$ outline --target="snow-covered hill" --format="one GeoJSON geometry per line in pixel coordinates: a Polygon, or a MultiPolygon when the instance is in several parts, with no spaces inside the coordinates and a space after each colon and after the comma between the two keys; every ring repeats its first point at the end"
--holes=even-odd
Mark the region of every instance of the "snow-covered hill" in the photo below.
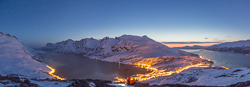
{"type": "Polygon", "coordinates": [[[246,85],[248,86],[250,85],[249,82],[246,84],[244,82],[246,82],[250,80],[250,68],[239,68],[227,69],[223,69],[219,67],[209,67],[205,68],[201,67],[194,67],[177,74],[173,74],[169,76],[165,76],[161,77],[147,81],[145,81],[151,84],[151,85],[155,84],[157,85],[172,84],[183,84],[191,86],[228,86],[234,84],[235,84],[239,85],[237,86],[234,85],[229,87],[245,87],[246,85]],[[243,82],[244,84],[238,84],[236,83],[243,82]]]}
{"type": "Polygon", "coordinates": [[[0,33],[0,87],[10,86],[11,87],[17,86],[18,87],[25,87],[32,86],[36,87],[37,83],[39,87],[40,86],[49,86],[49,85],[54,87],[55,83],[59,83],[58,84],[57,86],[62,85],[66,86],[70,84],[71,83],[54,82],[42,81],[38,81],[30,80],[31,78],[36,79],[42,79],[51,78],[49,79],[55,78],[48,74],[51,70],[52,69],[50,69],[40,62],[39,63],[41,55],[43,54],[39,53],[23,44],[23,43],[14,36],[12,36],[8,34],[3,34],[1,31],[0,33]]]}
{"type": "Polygon", "coordinates": [[[94,50],[94,48],[98,43],[100,41],[92,38],[84,38],[86,39],[82,39],[79,41],[74,41],[71,39],[69,39],[65,41],[59,42],[54,44],[50,43],[47,43],[46,47],[45,47],[42,49],[57,51],[57,52],[68,53],[84,54],[85,54],[89,52],[94,50]]]}
{"type": "Polygon", "coordinates": [[[26,46],[14,36],[10,36],[9,34],[3,34],[1,31],[0,33],[0,74],[4,76],[5,75],[13,74],[22,75],[32,78],[51,78],[51,76],[47,74],[50,70],[49,68],[37,61],[32,58],[34,58],[38,60],[37,56],[39,56],[38,53],[31,49],[26,46]]]}
{"type": "Polygon", "coordinates": [[[248,55],[250,55],[250,40],[240,40],[242,41],[228,42],[225,43],[214,45],[206,48],[204,49],[216,51],[231,52],[242,53],[248,55]]]}
{"type": "Polygon", "coordinates": [[[90,58],[97,59],[105,61],[114,62],[119,62],[127,64],[137,61],[138,61],[144,58],[148,58],[166,56],[196,56],[197,58],[197,55],[179,50],[170,48],[145,36],[139,37],[141,36],[123,35],[120,37],[112,38],[106,37],[100,40],[92,39],[94,38],[89,38],[83,39],[79,41],[74,41],[70,39],[60,42],[52,44],[53,43],[48,43],[43,49],[55,51],[63,53],[67,53],[84,54],[85,56],[89,56],[90,58]]]}
{"type": "Polygon", "coordinates": [[[250,40],[239,40],[241,41],[229,42],[223,43],[215,45],[213,46],[224,47],[239,47],[246,46],[250,46],[250,40]]]}

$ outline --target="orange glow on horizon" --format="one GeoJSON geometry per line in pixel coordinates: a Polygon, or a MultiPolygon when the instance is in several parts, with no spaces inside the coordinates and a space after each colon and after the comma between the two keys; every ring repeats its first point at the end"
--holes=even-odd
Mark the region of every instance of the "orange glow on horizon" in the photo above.
{"type": "Polygon", "coordinates": [[[166,44],[162,43],[165,45],[171,48],[176,47],[178,47],[191,46],[197,45],[202,46],[211,46],[216,44],[220,44],[218,43],[208,43],[194,44],[166,44]]]}

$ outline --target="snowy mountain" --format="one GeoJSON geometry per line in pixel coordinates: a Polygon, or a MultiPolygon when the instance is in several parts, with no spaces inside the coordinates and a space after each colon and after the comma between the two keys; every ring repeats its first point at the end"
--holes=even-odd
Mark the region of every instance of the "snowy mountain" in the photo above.
{"type": "Polygon", "coordinates": [[[59,42],[55,44],[49,43],[47,43],[46,47],[45,47],[42,49],[57,51],[57,52],[68,53],[84,54],[85,54],[89,52],[89,51],[93,51],[95,46],[96,46],[99,41],[100,40],[98,40],[91,38],[87,38],[83,39],[79,41],[74,41],[71,39],[69,39],[65,41],[59,42]]]}
{"type": "Polygon", "coordinates": [[[50,70],[49,68],[37,61],[32,58],[34,58],[38,60],[40,58],[37,58],[37,57],[39,53],[36,52],[30,48],[29,48],[20,41],[14,36],[12,36],[8,34],[3,34],[1,31],[0,33],[0,70],[0,74],[3,75],[7,75],[12,74],[23,75],[32,78],[51,78],[51,76],[47,74],[50,70]]]}
{"type": "Polygon", "coordinates": [[[71,83],[69,81],[68,83],[62,82],[42,81],[30,80],[33,79],[45,79],[49,78],[50,79],[54,79],[54,77],[48,74],[51,70],[51,69],[45,66],[47,65],[40,62],[40,58],[44,55],[40,53],[25,45],[17,38],[14,36],[9,35],[11,34],[4,34],[0,31],[0,87],[7,87],[5,86],[12,87],[16,86],[19,87],[35,87],[40,86],[44,87],[49,86],[53,86],[53,87],[61,85],[62,86],[67,86],[71,83]],[[55,85],[56,82],[59,85],[55,85]]]}
{"type": "MultiPolygon", "coordinates": [[[[96,58],[100,60],[114,62],[120,62],[128,64],[148,64],[157,69],[160,70],[153,73],[157,73],[164,69],[168,71],[172,71],[179,70],[183,68],[186,70],[174,73],[168,76],[162,76],[145,81],[143,82],[163,86],[169,84],[178,86],[178,84],[193,86],[237,86],[241,87],[250,85],[250,68],[242,68],[226,69],[222,67],[208,67],[213,63],[212,61],[197,57],[198,55],[193,54],[182,51],[176,49],[172,49],[153,40],[145,36],[141,37],[128,35],[124,35],[116,38],[110,38],[106,37],[101,40],[97,40],[92,38],[83,39],[79,41],[75,41],[71,40],[71,39],[53,44],[49,43],[43,49],[51,50],[59,52],[68,53],[82,54],[86,56],[90,56],[92,58],[96,58]],[[206,67],[193,67],[189,69],[185,69],[186,66],[191,66],[198,64],[208,65],[206,67]]],[[[45,80],[47,81],[32,80],[31,78],[45,79],[46,78],[54,78],[47,72],[52,71],[38,60],[42,55],[34,50],[30,48],[25,45],[14,36],[7,34],[0,33],[0,86],[13,86],[17,85],[22,86],[35,85],[40,86],[51,86],[55,87],[60,86],[67,86],[71,84],[71,82],[75,84],[79,82],[69,81],[64,81],[45,80]],[[21,79],[28,79],[32,82],[23,81],[21,79]],[[19,77],[11,77],[16,75],[19,77]],[[16,81],[12,82],[14,78],[16,81]],[[23,82],[21,84],[19,82],[23,82]],[[23,84],[27,83],[26,85],[23,84]]],[[[91,81],[84,80],[86,85],[88,83],[89,86],[91,82],[94,84],[105,85],[105,83],[99,84],[99,82],[91,81]]]]}
{"type": "Polygon", "coordinates": [[[65,41],[59,42],[52,44],[53,43],[48,43],[43,49],[50,50],[63,53],[69,53],[82,54],[89,57],[93,59],[96,59],[104,61],[115,62],[119,62],[127,64],[141,60],[144,58],[160,57],[165,56],[176,56],[174,57],[181,56],[194,56],[198,57],[198,55],[197,55],[179,50],[170,48],[145,36],[139,37],[141,36],[123,35],[120,37],[112,38],[106,37],[100,40],[92,39],[94,38],[89,38],[83,39],[79,41],[74,41],[70,39],[69,39],[65,41]]]}
{"type": "Polygon", "coordinates": [[[248,55],[250,54],[250,40],[243,40],[239,41],[233,42],[228,42],[220,44],[214,45],[206,48],[204,49],[216,51],[231,52],[242,53],[248,55]]]}
{"type": "Polygon", "coordinates": [[[174,47],[174,49],[202,49],[207,48],[202,46],[196,45],[192,46],[188,46],[180,47],[174,47]]]}

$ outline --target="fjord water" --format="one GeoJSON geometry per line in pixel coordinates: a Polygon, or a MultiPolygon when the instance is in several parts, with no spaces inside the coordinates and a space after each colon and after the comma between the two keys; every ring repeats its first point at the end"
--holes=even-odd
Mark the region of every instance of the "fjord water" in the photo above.
{"type": "Polygon", "coordinates": [[[132,75],[139,74],[149,73],[150,71],[145,70],[145,69],[133,67],[130,65],[121,64],[117,63],[100,61],[94,59],[90,59],[86,57],[80,56],[82,55],[68,54],[59,53],[48,51],[42,51],[46,53],[46,55],[43,59],[43,62],[54,68],[56,71],[54,74],[67,79],[88,79],[86,78],[94,79],[113,80],[114,80],[114,77],[120,77],[125,78],[132,75]]]}
{"type": "Polygon", "coordinates": [[[235,68],[246,67],[250,67],[250,56],[247,56],[240,53],[226,52],[213,51],[200,49],[180,49],[184,51],[193,53],[198,54],[204,57],[205,58],[212,60],[214,62],[213,66],[224,66],[230,68],[235,68]]]}

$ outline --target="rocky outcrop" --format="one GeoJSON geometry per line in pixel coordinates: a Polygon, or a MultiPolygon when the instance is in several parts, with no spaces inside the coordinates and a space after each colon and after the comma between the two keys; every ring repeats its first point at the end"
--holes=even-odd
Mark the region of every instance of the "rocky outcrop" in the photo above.
{"type": "Polygon", "coordinates": [[[0,74],[0,84],[8,85],[9,84],[17,83],[18,84],[12,86],[19,87],[38,87],[38,85],[33,83],[29,83],[31,82],[26,78],[19,78],[18,75],[10,74],[12,75],[2,76],[0,74]]]}

